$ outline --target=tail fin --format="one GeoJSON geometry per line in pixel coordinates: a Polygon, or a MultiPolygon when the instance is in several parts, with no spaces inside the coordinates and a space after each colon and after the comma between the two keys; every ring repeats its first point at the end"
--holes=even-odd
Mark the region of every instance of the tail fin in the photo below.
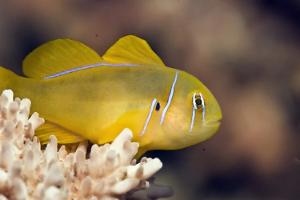
{"type": "Polygon", "coordinates": [[[15,89],[14,86],[15,81],[17,77],[17,75],[13,72],[5,68],[0,66],[0,92],[1,92],[6,89],[10,89],[14,90],[15,89]]]}

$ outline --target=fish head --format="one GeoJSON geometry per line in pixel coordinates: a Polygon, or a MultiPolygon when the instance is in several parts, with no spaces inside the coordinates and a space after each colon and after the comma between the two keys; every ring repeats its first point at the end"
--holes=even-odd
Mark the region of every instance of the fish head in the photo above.
{"type": "Polygon", "coordinates": [[[163,122],[161,125],[163,134],[167,137],[164,141],[169,141],[162,144],[164,149],[178,149],[193,145],[208,139],[216,133],[220,125],[220,121],[222,118],[222,114],[220,106],[216,99],[207,87],[202,82],[192,75],[182,71],[178,71],[178,76],[176,85],[174,88],[174,92],[173,97],[163,122]]]}

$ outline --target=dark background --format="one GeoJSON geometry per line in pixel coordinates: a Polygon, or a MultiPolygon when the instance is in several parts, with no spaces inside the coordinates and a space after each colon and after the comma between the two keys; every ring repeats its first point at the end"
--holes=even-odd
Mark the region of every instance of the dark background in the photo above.
{"type": "Polygon", "coordinates": [[[171,199],[177,200],[220,199],[300,199],[300,55],[300,0],[228,0],[224,1],[210,0],[179,0],[125,1],[68,0],[60,1],[46,0],[8,1],[0,0],[0,64],[21,74],[21,61],[34,48],[43,43],[56,38],[71,38],[79,40],[94,48],[101,54],[115,41],[120,37],[127,34],[135,34],[146,39],[167,65],[188,71],[196,76],[208,86],[220,102],[224,117],[219,133],[208,141],[183,150],[162,152],[153,152],[148,156],[160,156],[165,166],[158,175],[158,182],[172,186],[176,193],[171,199]]]}

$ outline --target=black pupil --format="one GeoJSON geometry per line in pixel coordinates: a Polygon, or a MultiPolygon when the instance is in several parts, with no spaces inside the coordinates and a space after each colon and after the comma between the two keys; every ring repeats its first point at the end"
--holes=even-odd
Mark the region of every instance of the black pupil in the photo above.
{"type": "Polygon", "coordinates": [[[156,111],[159,111],[160,109],[160,103],[158,101],[155,108],[156,111]]]}
{"type": "Polygon", "coordinates": [[[199,98],[198,97],[195,101],[195,102],[197,106],[201,106],[202,104],[202,100],[199,98]]]}

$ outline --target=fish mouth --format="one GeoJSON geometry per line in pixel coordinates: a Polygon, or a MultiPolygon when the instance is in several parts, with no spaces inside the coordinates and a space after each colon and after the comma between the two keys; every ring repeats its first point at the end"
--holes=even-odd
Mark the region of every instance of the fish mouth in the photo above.
{"type": "Polygon", "coordinates": [[[219,120],[215,120],[205,121],[201,123],[197,124],[196,124],[193,130],[191,135],[196,135],[194,134],[198,135],[200,131],[201,132],[210,132],[211,130],[215,130],[219,129],[221,123],[221,119],[217,119],[219,120]]]}
{"type": "Polygon", "coordinates": [[[192,141],[193,141],[194,144],[204,141],[210,138],[217,133],[218,129],[220,128],[221,120],[222,119],[216,119],[212,120],[211,120],[197,124],[194,128],[194,130],[190,133],[192,134],[187,134],[187,140],[192,141]]]}
{"type": "Polygon", "coordinates": [[[211,127],[220,126],[221,122],[221,119],[217,119],[219,120],[214,120],[206,122],[203,122],[203,125],[207,127],[211,127]]]}

